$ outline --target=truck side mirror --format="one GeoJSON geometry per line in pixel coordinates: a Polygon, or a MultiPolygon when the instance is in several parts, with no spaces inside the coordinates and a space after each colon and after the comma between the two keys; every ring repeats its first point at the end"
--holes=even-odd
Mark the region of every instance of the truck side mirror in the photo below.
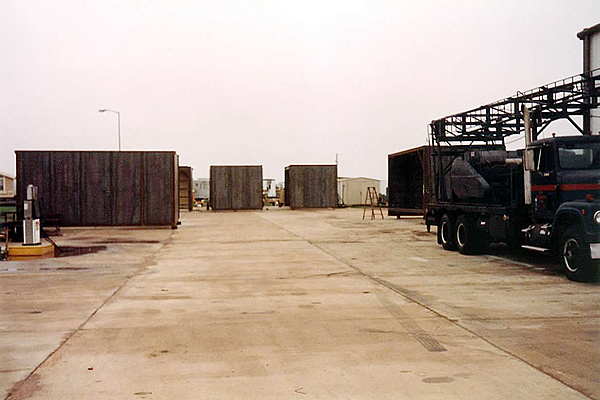
{"type": "Polygon", "coordinates": [[[526,171],[536,171],[537,169],[535,164],[534,149],[532,148],[526,148],[524,154],[524,167],[526,171]]]}

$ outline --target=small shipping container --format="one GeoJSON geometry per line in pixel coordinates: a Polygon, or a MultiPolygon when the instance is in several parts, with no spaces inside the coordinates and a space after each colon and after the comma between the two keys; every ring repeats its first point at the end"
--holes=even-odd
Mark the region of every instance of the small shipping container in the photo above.
{"type": "Polygon", "coordinates": [[[293,209],[308,208],[334,208],[338,206],[337,178],[337,165],[291,165],[285,168],[285,204],[293,209]]]}
{"type": "Polygon", "coordinates": [[[433,191],[429,177],[428,169],[430,169],[430,156],[431,152],[429,146],[422,146],[415,148],[388,155],[388,215],[392,216],[411,215],[423,215],[427,203],[431,200],[433,191]]]}
{"type": "Polygon", "coordinates": [[[185,210],[192,211],[194,206],[193,183],[193,179],[192,174],[193,172],[192,167],[186,166],[179,166],[179,178],[178,182],[179,188],[179,206],[180,210],[185,210]]]}
{"type": "Polygon", "coordinates": [[[175,152],[103,151],[16,151],[18,184],[17,197],[17,204],[20,208],[26,198],[27,185],[32,184],[38,187],[39,204],[42,215],[52,215],[63,226],[167,226],[176,227],[179,219],[178,192],[178,157],[175,152]]]}
{"type": "Polygon", "coordinates": [[[262,209],[263,205],[262,186],[262,166],[210,166],[210,207],[214,210],[241,210],[262,209]]]}

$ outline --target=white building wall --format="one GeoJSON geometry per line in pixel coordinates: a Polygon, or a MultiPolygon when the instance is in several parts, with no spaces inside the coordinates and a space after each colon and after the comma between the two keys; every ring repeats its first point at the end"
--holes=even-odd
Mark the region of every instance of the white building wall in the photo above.
{"type": "Polygon", "coordinates": [[[0,174],[0,198],[11,198],[15,196],[15,180],[12,176],[4,175],[0,174]]]}
{"type": "Polygon", "coordinates": [[[263,179],[263,192],[267,190],[267,197],[269,198],[273,198],[277,197],[276,190],[276,183],[274,179],[263,179]]]}
{"type": "Polygon", "coordinates": [[[193,181],[195,194],[195,198],[198,199],[208,199],[210,196],[210,180],[207,178],[202,178],[193,181]]]}
{"type": "MultiPolygon", "coordinates": [[[[600,68],[600,32],[594,34],[589,36],[590,44],[590,68],[592,71],[600,68]]],[[[590,126],[592,134],[596,135],[600,134],[600,109],[596,108],[596,109],[591,110],[591,117],[590,126]]],[[[596,72],[598,75],[600,72],[596,72]]]]}
{"type": "Polygon", "coordinates": [[[365,201],[368,187],[375,187],[379,195],[380,180],[368,178],[340,178],[338,181],[338,195],[342,200],[344,205],[361,205],[365,204],[365,201]]]}

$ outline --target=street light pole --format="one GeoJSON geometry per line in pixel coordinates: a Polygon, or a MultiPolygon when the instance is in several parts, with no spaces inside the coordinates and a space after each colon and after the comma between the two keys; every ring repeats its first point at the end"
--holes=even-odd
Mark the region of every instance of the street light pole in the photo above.
{"type": "Polygon", "coordinates": [[[107,112],[112,112],[117,114],[118,118],[118,146],[120,152],[121,150],[121,143],[120,116],[120,112],[114,110],[108,109],[99,109],[98,111],[102,113],[107,112]]]}

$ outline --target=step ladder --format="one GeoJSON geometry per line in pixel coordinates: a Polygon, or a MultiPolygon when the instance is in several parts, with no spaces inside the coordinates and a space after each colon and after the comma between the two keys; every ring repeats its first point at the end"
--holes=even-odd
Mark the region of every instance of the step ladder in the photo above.
{"type": "Polygon", "coordinates": [[[376,219],[375,208],[378,208],[383,220],[384,216],[381,207],[379,203],[379,197],[376,189],[373,185],[369,187],[367,187],[367,191],[365,199],[365,205],[363,211],[363,220],[364,220],[367,208],[370,206],[371,212],[371,220],[376,219]]]}

